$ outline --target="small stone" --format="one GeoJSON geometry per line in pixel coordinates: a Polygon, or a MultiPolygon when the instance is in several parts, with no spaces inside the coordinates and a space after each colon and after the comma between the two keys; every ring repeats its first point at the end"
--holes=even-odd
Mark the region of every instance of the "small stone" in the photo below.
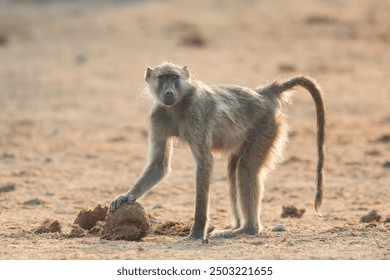
{"type": "Polygon", "coordinates": [[[366,228],[373,228],[377,227],[377,225],[373,223],[371,223],[367,225],[366,224],[366,228]]]}
{"type": "Polygon", "coordinates": [[[390,143],[390,134],[386,134],[388,135],[383,135],[375,140],[375,142],[388,143],[390,143]]]}
{"type": "Polygon", "coordinates": [[[275,226],[272,230],[272,232],[282,232],[287,231],[287,228],[283,225],[282,224],[275,226]]]}
{"type": "Polygon", "coordinates": [[[15,184],[11,182],[7,182],[3,184],[0,187],[0,193],[5,192],[7,192],[15,190],[15,184]]]}
{"type": "Polygon", "coordinates": [[[7,44],[9,40],[8,41],[8,36],[6,34],[2,33],[0,33],[0,46],[6,45],[7,44]]]}
{"type": "Polygon", "coordinates": [[[86,62],[88,59],[88,58],[87,54],[83,52],[80,52],[75,55],[75,59],[78,64],[82,64],[86,62]]]}
{"type": "Polygon", "coordinates": [[[377,210],[372,210],[365,216],[361,217],[360,222],[365,223],[371,223],[375,221],[378,222],[380,221],[381,217],[378,213],[377,210]]]}
{"type": "Polygon", "coordinates": [[[182,34],[181,39],[181,43],[184,45],[196,47],[201,47],[205,45],[206,43],[206,41],[199,31],[194,29],[195,30],[188,30],[182,34]]]}
{"type": "Polygon", "coordinates": [[[157,209],[161,209],[162,207],[162,205],[158,203],[156,204],[152,207],[153,210],[157,209]]]}
{"type": "Polygon", "coordinates": [[[30,206],[41,205],[42,203],[42,201],[38,198],[32,198],[24,202],[24,205],[32,205],[30,206]]]}
{"type": "Polygon", "coordinates": [[[144,248],[140,246],[139,247],[138,245],[137,250],[140,252],[144,251],[144,248]]]}
{"type": "Polygon", "coordinates": [[[284,72],[292,72],[297,70],[296,66],[294,64],[290,63],[286,63],[288,62],[284,63],[280,63],[278,67],[279,71],[284,72]]]}
{"type": "Polygon", "coordinates": [[[254,241],[256,242],[251,242],[250,244],[258,246],[260,245],[264,245],[265,243],[262,241],[254,241]]]}

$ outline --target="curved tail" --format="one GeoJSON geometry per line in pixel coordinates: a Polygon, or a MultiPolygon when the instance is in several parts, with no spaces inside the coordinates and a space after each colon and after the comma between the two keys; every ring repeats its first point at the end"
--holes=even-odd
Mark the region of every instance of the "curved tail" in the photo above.
{"type": "Polygon", "coordinates": [[[277,96],[284,92],[297,86],[300,86],[308,90],[312,97],[314,101],[316,109],[317,129],[317,151],[318,155],[316,173],[316,185],[317,191],[315,197],[315,201],[314,206],[317,213],[321,216],[319,209],[321,205],[323,197],[323,193],[325,176],[325,144],[326,132],[325,128],[326,124],[326,117],[325,119],[326,108],[324,100],[324,95],[317,82],[310,78],[302,76],[298,76],[288,80],[282,83],[276,82],[266,87],[266,91],[270,90],[269,91],[277,95],[277,96]]]}

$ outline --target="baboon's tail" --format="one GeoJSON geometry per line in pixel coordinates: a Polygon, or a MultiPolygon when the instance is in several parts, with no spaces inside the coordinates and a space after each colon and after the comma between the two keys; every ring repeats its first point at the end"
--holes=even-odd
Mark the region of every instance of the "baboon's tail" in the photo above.
{"type": "Polygon", "coordinates": [[[314,206],[317,213],[321,216],[319,209],[321,205],[323,197],[325,164],[325,144],[326,130],[325,132],[326,121],[325,114],[326,110],[323,93],[320,88],[316,81],[310,78],[302,76],[298,76],[286,81],[282,83],[275,82],[268,87],[267,91],[269,90],[275,94],[279,95],[284,92],[297,86],[300,86],[308,90],[312,97],[314,101],[316,109],[317,127],[317,150],[318,156],[316,172],[316,183],[317,191],[315,197],[315,201],[314,206]]]}

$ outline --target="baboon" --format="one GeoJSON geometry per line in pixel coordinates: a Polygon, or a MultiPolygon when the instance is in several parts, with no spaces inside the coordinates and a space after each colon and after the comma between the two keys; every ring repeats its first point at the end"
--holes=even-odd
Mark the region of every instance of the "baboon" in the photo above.
{"type": "Polygon", "coordinates": [[[147,68],[145,78],[149,90],[155,101],[150,114],[149,153],[147,166],[137,183],[125,193],[116,197],[110,204],[110,211],[115,211],[123,201],[133,202],[161,180],[169,171],[173,139],[178,139],[189,144],[197,165],[196,172],[196,190],[194,222],[187,240],[205,239],[208,219],[209,187],[213,166],[213,153],[224,153],[228,158],[228,180],[233,219],[232,227],[228,230],[214,232],[211,237],[232,237],[242,234],[254,235],[259,233],[261,226],[259,216],[265,177],[278,161],[287,138],[287,126],[282,110],[286,97],[284,92],[299,85],[309,91],[315,103],[317,122],[317,148],[318,158],[316,172],[316,192],[314,206],[317,214],[323,198],[325,149],[325,107],[323,94],[318,85],[313,79],[301,75],[283,82],[275,82],[258,89],[253,89],[232,85],[207,85],[191,77],[189,70],[186,66],[182,67],[169,63],[164,63],[153,68],[147,68]]]}

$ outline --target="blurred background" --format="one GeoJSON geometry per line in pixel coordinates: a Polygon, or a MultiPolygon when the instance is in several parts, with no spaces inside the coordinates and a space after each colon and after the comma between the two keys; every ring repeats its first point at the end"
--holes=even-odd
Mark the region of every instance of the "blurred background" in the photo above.
{"type": "MultiPolygon", "coordinates": [[[[319,81],[326,95],[328,110],[328,180],[323,212],[327,215],[355,219],[372,208],[389,214],[390,122],[390,0],[298,0],[294,1],[234,0],[163,1],[121,0],[112,1],[0,0],[0,183],[13,182],[17,189],[0,197],[3,228],[38,222],[48,215],[58,215],[71,222],[76,212],[86,204],[106,203],[133,184],[144,167],[147,149],[148,117],[151,100],[144,92],[144,73],[147,66],[154,66],[165,61],[188,66],[195,77],[208,84],[227,83],[253,87],[299,74],[310,75],[319,81]],[[34,206],[25,203],[36,198],[34,206]]],[[[281,205],[286,202],[295,203],[312,210],[315,157],[315,107],[308,93],[298,90],[288,110],[291,126],[291,138],[285,160],[268,182],[264,210],[265,220],[272,221],[279,217],[281,205]]],[[[194,165],[187,147],[175,150],[172,175],[149,193],[143,203],[152,210],[155,217],[163,219],[175,215],[180,219],[192,218],[194,165]]],[[[215,222],[226,225],[229,220],[228,202],[226,198],[226,176],[224,160],[216,162],[213,184],[219,186],[213,190],[211,215],[215,222]]]]}

